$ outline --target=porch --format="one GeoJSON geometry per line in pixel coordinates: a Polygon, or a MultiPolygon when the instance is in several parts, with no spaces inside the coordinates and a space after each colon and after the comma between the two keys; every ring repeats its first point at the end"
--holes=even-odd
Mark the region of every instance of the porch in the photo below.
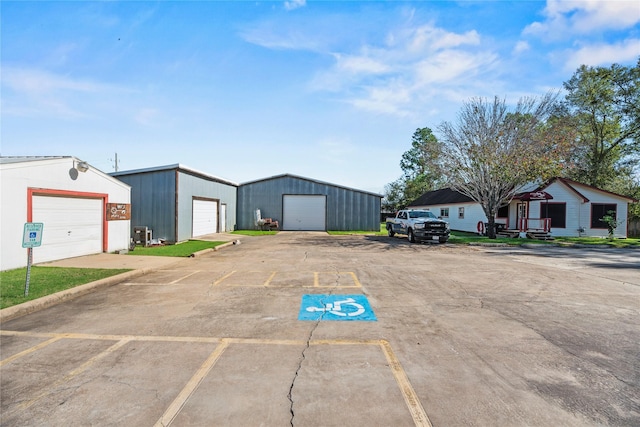
{"type": "Polygon", "coordinates": [[[551,233],[551,218],[518,218],[516,226],[512,228],[509,227],[509,218],[496,218],[496,235],[500,237],[513,238],[518,238],[520,237],[539,240],[553,240],[551,233]]]}

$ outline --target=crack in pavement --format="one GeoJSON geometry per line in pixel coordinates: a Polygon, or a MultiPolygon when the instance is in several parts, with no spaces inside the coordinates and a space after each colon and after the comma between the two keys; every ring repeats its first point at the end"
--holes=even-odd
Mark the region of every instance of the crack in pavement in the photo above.
{"type": "MultiPolygon", "coordinates": [[[[304,349],[302,350],[298,365],[295,372],[288,392],[287,397],[290,403],[290,426],[294,427],[294,420],[295,416],[293,395],[292,396],[296,381],[302,368],[302,365],[306,358],[305,352],[309,349],[312,338],[315,331],[318,327],[325,313],[326,312],[322,312],[320,316],[309,333],[306,341],[304,349]]],[[[339,274],[336,279],[336,285],[328,291],[331,296],[338,286],[339,274]]],[[[306,258],[306,251],[305,256],[306,258]]]]}
{"type": "Polygon", "coordinates": [[[306,341],[304,349],[302,350],[300,359],[292,380],[287,397],[290,403],[290,426],[294,427],[294,420],[295,416],[293,396],[292,395],[294,387],[303,363],[306,358],[305,353],[310,346],[310,342],[312,338],[313,334],[319,325],[321,318],[316,321],[314,326],[311,330],[306,341]]]}

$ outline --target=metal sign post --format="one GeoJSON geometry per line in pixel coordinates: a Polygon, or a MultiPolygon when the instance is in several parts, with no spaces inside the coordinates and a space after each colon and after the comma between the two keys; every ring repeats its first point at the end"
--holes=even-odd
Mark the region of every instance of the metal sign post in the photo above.
{"type": "Polygon", "coordinates": [[[26,276],[26,281],[25,285],[24,296],[27,297],[28,295],[29,289],[30,277],[32,262],[32,252],[33,250],[30,246],[28,249],[28,260],[26,276]]]}
{"type": "Polygon", "coordinates": [[[28,258],[25,287],[24,296],[28,296],[30,278],[33,254],[33,247],[41,246],[42,239],[43,223],[24,223],[24,229],[22,247],[28,249],[28,258]]]}

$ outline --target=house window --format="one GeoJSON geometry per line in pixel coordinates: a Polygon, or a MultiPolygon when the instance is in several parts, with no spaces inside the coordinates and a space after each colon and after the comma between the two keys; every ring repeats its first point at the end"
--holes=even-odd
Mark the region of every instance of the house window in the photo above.
{"type": "Polygon", "coordinates": [[[449,208],[441,208],[440,211],[440,216],[443,218],[448,218],[449,216],[449,208]]]}
{"type": "Polygon", "coordinates": [[[593,203],[591,206],[591,228],[596,229],[607,229],[607,224],[600,219],[612,212],[612,216],[616,219],[617,209],[617,204],[603,204],[593,203]]]}
{"type": "Polygon", "coordinates": [[[566,203],[541,203],[541,218],[551,218],[551,228],[566,228],[566,203]]]}
{"type": "Polygon", "coordinates": [[[464,219],[464,207],[459,207],[458,210],[458,218],[460,219],[464,219]]]}
{"type": "Polygon", "coordinates": [[[503,206],[498,209],[496,217],[499,218],[508,218],[509,214],[509,205],[505,205],[507,206],[503,206]]]}

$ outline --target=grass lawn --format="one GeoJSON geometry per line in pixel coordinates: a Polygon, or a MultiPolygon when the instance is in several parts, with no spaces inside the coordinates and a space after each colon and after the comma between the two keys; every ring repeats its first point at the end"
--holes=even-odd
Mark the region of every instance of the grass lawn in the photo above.
{"type": "Polygon", "coordinates": [[[640,239],[636,238],[616,239],[611,240],[607,238],[591,237],[572,238],[566,237],[556,237],[555,242],[562,245],[574,245],[576,244],[605,246],[623,248],[636,248],[640,249],[640,239]]]}
{"type": "Polygon", "coordinates": [[[380,229],[377,231],[328,231],[328,234],[333,235],[374,235],[378,236],[387,235],[386,226],[385,222],[380,224],[380,229]]]}
{"type": "Polygon", "coordinates": [[[27,267],[0,272],[0,308],[4,308],[32,300],[80,285],[129,271],[129,269],[97,269],[52,267],[32,266],[31,271],[28,297],[24,296],[27,267]]]}
{"type": "Polygon", "coordinates": [[[484,236],[479,236],[473,233],[454,231],[450,235],[449,243],[460,244],[502,243],[516,246],[526,244],[539,244],[543,245],[547,244],[564,245],[568,246],[575,245],[596,245],[606,247],[619,247],[617,248],[631,247],[640,248],[640,239],[631,238],[623,239],[616,239],[610,240],[606,238],[592,237],[556,237],[551,241],[545,241],[532,239],[510,238],[502,238],[490,239],[484,236]]]}
{"type": "Polygon", "coordinates": [[[133,251],[129,251],[126,255],[140,255],[157,256],[180,257],[188,257],[195,252],[216,247],[227,242],[219,241],[190,240],[185,242],[173,245],[157,246],[143,247],[145,246],[137,246],[133,251]]]}

